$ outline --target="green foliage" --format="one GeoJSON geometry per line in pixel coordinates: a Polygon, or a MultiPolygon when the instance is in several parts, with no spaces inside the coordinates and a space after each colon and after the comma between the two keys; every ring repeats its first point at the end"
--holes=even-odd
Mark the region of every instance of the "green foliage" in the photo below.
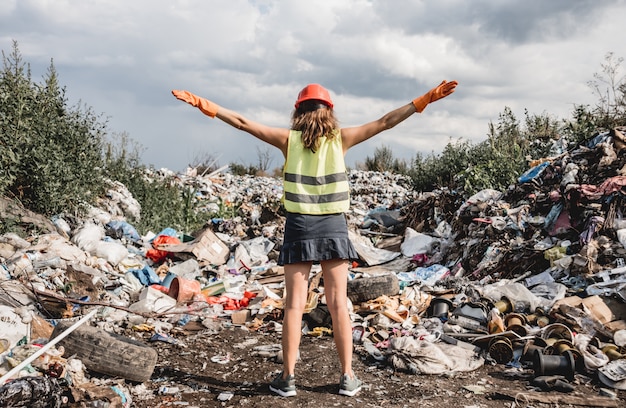
{"type": "Polygon", "coordinates": [[[29,101],[33,98],[30,79],[30,72],[23,63],[15,45],[12,54],[8,57],[3,52],[4,69],[0,78],[0,149],[0,192],[6,192],[9,186],[13,185],[18,175],[20,163],[23,153],[25,142],[21,137],[28,125],[22,118],[28,115],[30,105],[29,101]],[[15,62],[11,65],[6,64],[9,57],[15,62]]]}
{"type": "Polygon", "coordinates": [[[429,191],[441,187],[449,187],[455,185],[455,180],[458,174],[466,169],[470,162],[470,155],[471,143],[459,140],[455,142],[451,140],[444,148],[440,156],[432,154],[425,157],[418,153],[411,164],[411,168],[408,173],[412,180],[414,188],[419,191],[429,191]]]}
{"type": "Polygon", "coordinates": [[[562,131],[563,135],[569,142],[571,146],[576,146],[581,144],[586,140],[595,135],[601,127],[597,119],[589,108],[583,105],[576,105],[572,114],[572,119],[565,122],[562,131]]]}
{"type": "Polygon", "coordinates": [[[522,127],[510,108],[506,107],[496,123],[490,123],[487,140],[474,145],[468,142],[449,142],[439,156],[431,155],[425,158],[417,154],[409,173],[415,188],[421,191],[428,191],[441,186],[462,191],[469,195],[486,188],[503,190],[516,181],[517,177],[527,169],[529,160],[544,157],[552,151],[555,140],[559,138],[558,122],[546,115],[529,115],[526,111],[526,118],[522,127]]]}
{"type": "Polygon", "coordinates": [[[528,152],[528,140],[521,129],[519,123],[508,106],[500,115],[497,124],[489,123],[488,141],[478,144],[472,151],[472,166],[461,179],[463,183],[463,190],[471,194],[486,188],[505,190],[527,166],[525,158],[528,152]]]}
{"type": "Polygon", "coordinates": [[[236,163],[235,164],[234,162],[229,165],[231,173],[237,176],[250,175],[257,175],[257,173],[261,170],[257,167],[253,165],[248,165],[236,163]]]}
{"type": "MultiPolygon", "coordinates": [[[[48,216],[60,213],[79,213],[84,204],[93,204],[96,198],[102,195],[108,186],[108,180],[117,180],[124,184],[141,206],[141,220],[130,220],[140,233],[170,227],[184,231],[200,228],[211,215],[201,211],[193,188],[181,189],[172,176],[163,179],[146,177],[150,170],[140,163],[140,148],[125,133],[109,137],[106,125],[89,107],[68,107],[65,89],[59,86],[57,73],[52,62],[42,84],[32,82],[28,65],[23,62],[15,41],[11,54],[7,56],[3,53],[3,67],[0,80],[0,193],[18,199],[25,208],[48,216]]],[[[3,231],[14,230],[18,224],[12,220],[5,219],[1,227],[3,231]]]]}
{"type": "Polygon", "coordinates": [[[563,137],[562,125],[560,125],[557,119],[551,117],[546,114],[542,115],[530,114],[526,110],[525,115],[525,126],[524,130],[525,140],[525,146],[527,143],[527,158],[539,158],[553,156],[563,152],[559,150],[564,144],[566,148],[568,138],[563,137]]]}
{"type": "Polygon", "coordinates": [[[129,220],[137,230],[143,233],[150,231],[157,232],[166,227],[170,227],[180,231],[187,232],[200,229],[212,215],[199,210],[200,206],[196,194],[197,190],[192,187],[180,187],[174,175],[158,176],[156,171],[141,164],[140,159],[141,147],[125,133],[114,136],[104,144],[104,158],[105,172],[109,177],[122,183],[140,204],[141,208],[141,218],[136,220],[129,220]]]}
{"type": "MultiPolygon", "coordinates": [[[[19,220],[13,217],[5,217],[7,216],[0,218],[0,234],[4,234],[10,232],[16,232],[20,230],[20,225],[19,220]]],[[[21,236],[23,235],[27,235],[22,232],[22,234],[17,234],[21,236]]]]}
{"type": "Polygon", "coordinates": [[[136,169],[130,171],[126,180],[121,180],[127,187],[137,201],[141,203],[142,215],[141,220],[134,220],[135,226],[139,231],[147,231],[151,230],[157,232],[166,227],[170,227],[179,230],[184,229],[186,232],[183,211],[184,206],[181,192],[172,178],[166,178],[162,180],[149,181],[136,169]]]}
{"type": "Polygon", "coordinates": [[[241,202],[234,202],[227,199],[221,199],[220,197],[218,204],[219,209],[217,214],[215,214],[217,218],[231,219],[236,217],[242,204],[241,202]]]}
{"type": "Polygon", "coordinates": [[[404,174],[408,173],[408,166],[406,161],[394,157],[392,149],[388,146],[383,146],[375,149],[374,158],[366,157],[364,165],[366,171],[389,172],[404,174]]]}
{"type": "Polygon", "coordinates": [[[9,58],[3,52],[3,70],[0,77],[0,126],[1,142],[4,152],[1,164],[2,172],[1,193],[10,195],[20,200],[26,208],[47,215],[64,211],[77,212],[82,202],[91,202],[97,194],[102,192],[103,186],[101,174],[101,141],[106,127],[90,109],[68,108],[64,89],[60,88],[56,72],[52,63],[42,84],[32,83],[27,65],[23,63],[16,42],[9,58]]]}
{"type": "Polygon", "coordinates": [[[387,147],[377,149],[374,158],[367,158],[365,166],[367,170],[380,171],[390,171],[407,174],[411,177],[415,190],[428,191],[443,187],[459,190],[469,194],[488,188],[504,190],[515,181],[517,177],[527,169],[529,160],[551,154],[554,149],[555,141],[560,138],[558,121],[546,115],[531,115],[526,112],[525,121],[522,126],[507,106],[496,123],[490,123],[487,138],[484,142],[473,144],[462,140],[450,141],[439,155],[432,154],[425,156],[420,153],[416,155],[409,168],[393,157],[393,151],[387,147]]]}

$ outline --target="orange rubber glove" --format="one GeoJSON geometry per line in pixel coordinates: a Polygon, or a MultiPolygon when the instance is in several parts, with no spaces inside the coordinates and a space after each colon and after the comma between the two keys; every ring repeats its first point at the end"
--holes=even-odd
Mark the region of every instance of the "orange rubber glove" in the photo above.
{"type": "Polygon", "coordinates": [[[439,85],[423,95],[413,100],[412,102],[415,107],[417,112],[421,113],[425,108],[428,104],[445,97],[453,93],[458,83],[457,81],[452,81],[448,82],[444,80],[439,85]]]}
{"type": "Polygon", "coordinates": [[[191,105],[198,108],[202,112],[207,115],[214,119],[220,106],[212,102],[187,91],[177,90],[172,90],[172,94],[178,99],[191,105]]]}

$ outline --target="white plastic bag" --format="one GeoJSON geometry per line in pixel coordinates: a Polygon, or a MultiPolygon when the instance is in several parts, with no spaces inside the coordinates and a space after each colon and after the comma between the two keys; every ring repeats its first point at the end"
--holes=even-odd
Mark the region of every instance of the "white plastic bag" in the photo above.
{"type": "Polygon", "coordinates": [[[107,260],[111,265],[116,266],[129,255],[129,253],[125,246],[119,243],[115,242],[100,241],[96,245],[93,255],[107,260]]]}
{"type": "Polygon", "coordinates": [[[75,244],[81,249],[93,255],[97,246],[97,243],[103,239],[105,235],[105,229],[93,223],[87,223],[77,231],[72,238],[71,241],[75,244]]]}
{"type": "Polygon", "coordinates": [[[418,232],[411,228],[406,228],[406,229],[403,241],[401,245],[401,253],[405,256],[410,258],[417,254],[425,254],[429,253],[436,239],[428,235],[418,232]]]}
{"type": "Polygon", "coordinates": [[[506,297],[512,302],[515,312],[534,311],[538,306],[542,305],[543,301],[528,290],[522,283],[516,282],[511,283],[505,280],[489,285],[485,285],[482,289],[483,296],[490,299],[494,302],[506,297]]]}

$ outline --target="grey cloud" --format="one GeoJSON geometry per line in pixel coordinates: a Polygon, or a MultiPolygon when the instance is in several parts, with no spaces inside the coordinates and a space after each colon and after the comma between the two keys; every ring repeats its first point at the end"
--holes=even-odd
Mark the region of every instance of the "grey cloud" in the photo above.
{"type": "Polygon", "coordinates": [[[489,0],[466,1],[462,0],[431,2],[390,2],[381,0],[374,2],[376,9],[383,17],[389,26],[400,27],[409,34],[417,34],[427,32],[442,35],[452,35],[466,45],[471,47],[473,42],[482,39],[496,40],[518,45],[529,42],[547,41],[567,37],[579,31],[584,31],[590,26],[599,23],[598,16],[608,7],[616,6],[613,0],[528,0],[524,1],[510,0],[493,1],[489,0]]]}
{"type": "Polygon", "coordinates": [[[340,120],[346,125],[362,124],[428,90],[442,79],[459,79],[460,85],[454,96],[407,123],[355,148],[348,156],[351,163],[373,154],[375,147],[384,143],[411,157],[419,150],[438,150],[448,141],[444,129],[464,129],[466,139],[483,140],[489,120],[495,119],[504,106],[513,106],[520,117],[525,109],[568,113],[572,102],[583,103],[591,98],[584,85],[598,69],[605,51],[620,51],[626,8],[623,1],[499,0],[382,1],[331,0],[311,2],[256,0],[173,2],[169,0],[102,0],[95,4],[62,2],[16,1],[15,12],[0,11],[0,48],[8,52],[12,38],[18,41],[25,60],[33,65],[33,78],[43,74],[53,58],[62,84],[67,85],[69,97],[80,99],[109,118],[112,131],[126,131],[146,148],[143,160],[158,167],[182,170],[200,150],[220,155],[222,165],[231,161],[255,162],[257,141],[173,99],[170,89],[187,89],[269,125],[287,126],[295,95],[308,82],[318,82],[328,87],[337,101],[340,120]],[[441,117],[449,118],[450,127],[441,126],[441,117]]]}

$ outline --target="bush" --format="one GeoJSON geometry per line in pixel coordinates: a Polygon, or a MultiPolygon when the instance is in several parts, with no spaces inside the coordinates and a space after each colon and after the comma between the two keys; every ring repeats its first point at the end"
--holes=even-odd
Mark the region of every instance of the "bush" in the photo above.
{"type": "Polygon", "coordinates": [[[104,156],[105,173],[111,178],[122,183],[139,203],[141,207],[141,219],[129,219],[140,233],[145,233],[149,231],[158,232],[167,226],[180,231],[187,232],[199,229],[210,219],[212,215],[198,210],[199,203],[196,197],[196,191],[193,187],[180,188],[175,176],[169,175],[159,175],[157,171],[140,163],[140,146],[124,133],[114,137],[105,143],[104,156]]]}
{"type": "Polygon", "coordinates": [[[385,146],[375,148],[374,158],[366,157],[364,165],[366,171],[389,172],[404,174],[408,173],[408,166],[406,161],[394,157],[392,148],[385,146]]]}
{"type": "MultiPolygon", "coordinates": [[[[155,172],[140,163],[140,148],[125,134],[109,136],[105,122],[88,107],[68,107],[65,90],[59,86],[57,73],[52,62],[42,84],[32,82],[28,65],[23,62],[15,41],[10,56],[3,55],[3,69],[0,75],[0,143],[3,153],[0,157],[0,194],[19,200],[25,208],[47,216],[63,213],[79,215],[84,204],[94,204],[97,197],[102,196],[107,188],[109,179],[119,181],[125,185],[141,206],[141,219],[130,220],[141,233],[166,227],[187,231],[200,228],[211,215],[198,211],[194,189],[180,189],[172,177],[150,179],[146,174],[155,172]]],[[[5,221],[2,227],[6,232],[16,223],[5,221]]]]}
{"type": "Polygon", "coordinates": [[[516,181],[517,177],[527,169],[530,160],[545,157],[551,153],[554,147],[554,141],[560,139],[558,122],[547,115],[526,115],[523,127],[508,107],[500,115],[497,123],[490,123],[487,140],[477,144],[461,141],[449,142],[439,156],[433,155],[426,157],[418,154],[413,162],[409,172],[415,189],[422,191],[429,191],[435,188],[445,187],[451,189],[458,190],[470,195],[487,188],[497,189],[503,191],[516,181]]]}
{"type": "Polygon", "coordinates": [[[250,175],[256,175],[260,172],[259,168],[253,165],[249,165],[241,164],[233,162],[229,166],[231,173],[237,176],[250,175]]]}
{"type": "Polygon", "coordinates": [[[90,109],[68,108],[64,89],[59,87],[56,72],[52,63],[42,84],[36,84],[31,81],[29,68],[23,62],[15,42],[13,50],[8,58],[3,52],[3,70],[0,77],[0,134],[3,151],[1,166],[3,176],[0,185],[0,193],[16,198],[27,208],[46,215],[50,215],[63,211],[77,212],[83,202],[90,202],[103,191],[101,149],[101,141],[106,127],[90,109]]]}

